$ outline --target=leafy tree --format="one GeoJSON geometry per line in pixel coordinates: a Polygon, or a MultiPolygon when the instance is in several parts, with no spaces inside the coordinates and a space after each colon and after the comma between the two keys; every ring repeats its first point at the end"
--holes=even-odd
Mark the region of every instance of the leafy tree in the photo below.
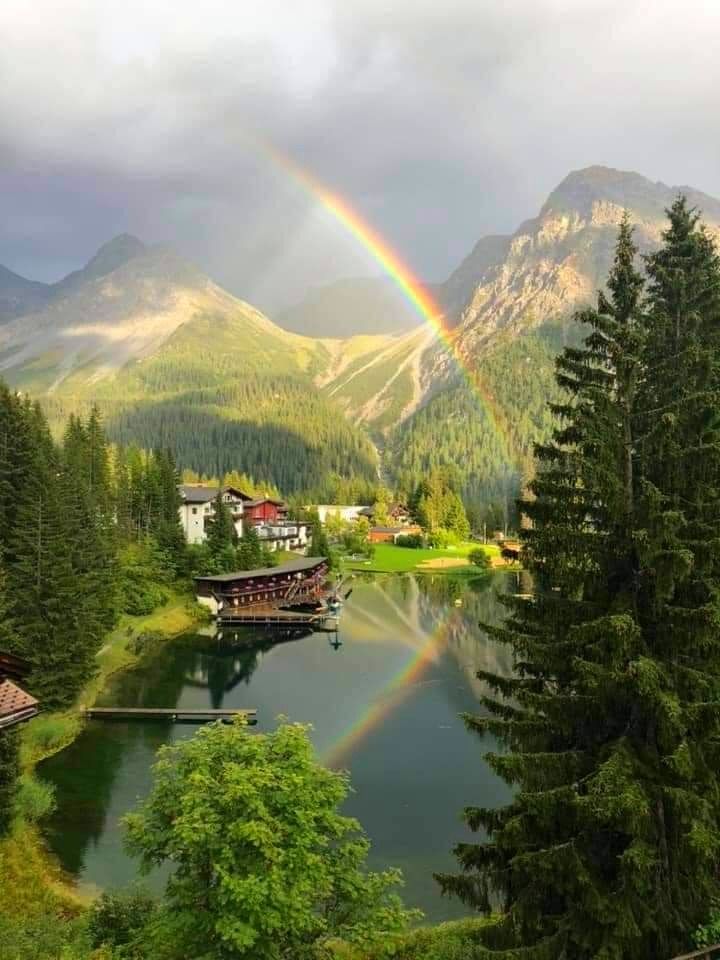
{"type": "Polygon", "coordinates": [[[491,562],[487,552],[480,547],[471,549],[468,555],[469,562],[480,569],[487,570],[491,568],[491,562]]]}
{"type": "Polygon", "coordinates": [[[487,757],[495,770],[518,789],[512,802],[502,810],[467,808],[469,827],[488,831],[487,842],[457,847],[462,874],[439,877],[445,890],[487,910],[491,893],[503,895],[505,911],[486,935],[487,956],[537,958],[559,957],[649,960],[681,951],[719,889],[715,865],[720,840],[717,735],[720,718],[720,648],[716,632],[720,461],[712,412],[719,396],[720,269],[711,244],[681,199],[672,209],[663,248],[648,260],[649,310],[642,309],[642,280],[634,266],[635,249],[627,219],[621,227],[607,294],[578,318],[591,329],[581,349],[567,348],[558,362],[558,382],[568,398],[554,409],[561,421],[551,442],[538,448],[540,468],[521,507],[533,526],[522,533],[525,558],[537,586],[534,599],[512,598],[510,618],[494,634],[514,647],[516,674],[511,679],[480,672],[496,695],[483,700],[489,716],[466,718],[472,730],[496,735],[508,750],[487,757]]]}
{"type": "Polygon", "coordinates": [[[347,775],[330,771],[317,764],[306,727],[284,724],[271,734],[252,734],[238,721],[230,726],[215,724],[204,728],[193,739],[160,749],[152,792],[137,812],[125,818],[128,849],[140,857],[143,871],[168,862],[174,864],[159,913],[145,930],[150,954],[159,960],[184,960],[199,957],[222,960],[296,960],[318,956],[317,950],[336,937],[366,946],[389,938],[404,927],[410,917],[390,890],[400,882],[400,872],[368,873],[363,869],[369,846],[356,821],[337,813],[348,793],[347,775]]]}

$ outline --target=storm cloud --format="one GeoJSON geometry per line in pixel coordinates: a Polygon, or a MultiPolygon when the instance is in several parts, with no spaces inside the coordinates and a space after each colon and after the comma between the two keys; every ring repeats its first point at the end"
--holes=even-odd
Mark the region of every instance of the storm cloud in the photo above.
{"type": "Polygon", "coordinates": [[[4,202],[0,228],[0,263],[36,279],[53,280],[87,260],[100,243],[125,230],[149,242],[170,243],[229,289],[271,312],[303,295],[307,287],[344,276],[375,275],[379,268],[274,158],[278,150],[348,199],[426,280],[443,280],[483,234],[510,231],[536,211],[548,193],[570,170],[599,162],[720,195],[720,126],[718,122],[720,14],[716,2],[613,0],[444,0],[297,0],[253,2],[162,0],[5,0],[0,6],[0,185],[4,202]]]}

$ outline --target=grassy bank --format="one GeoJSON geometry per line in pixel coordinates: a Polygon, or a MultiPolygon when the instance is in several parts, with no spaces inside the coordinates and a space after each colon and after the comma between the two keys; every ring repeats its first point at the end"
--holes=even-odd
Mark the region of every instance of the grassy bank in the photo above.
{"type": "Polygon", "coordinates": [[[51,957],[86,957],[82,927],[74,921],[83,911],[85,904],[74,889],[72,878],[65,876],[47,849],[37,822],[52,809],[52,792],[34,774],[37,764],[70,744],[81,731],[84,723],[80,707],[92,705],[113,673],[134,665],[142,654],[133,652],[133,640],[148,632],[168,639],[189,629],[203,617],[203,611],[185,594],[173,589],[166,603],[144,616],[123,615],[98,654],[98,672],[82,692],[74,706],[63,711],[42,714],[21,728],[21,774],[18,818],[10,835],[0,841],[0,942],[6,945],[0,950],[3,960],[44,960],[51,957]],[[24,917],[21,926],[14,922],[24,917]]]}
{"type": "MultiPolygon", "coordinates": [[[[444,548],[421,548],[417,549],[397,546],[392,544],[376,544],[373,559],[368,561],[343,559],[342,566],[348,570],[384,573],[401,572],[471,574],[479,574],[478,568],[470,563],[468,556],[471,550],[478,548],[479,544],[475,542],[463,542],[456,546],[444,548]]],[[[481,548],[486,552],[492,563],[494,558],[500,559],[499,547],[492,545],[486,545],[481,548]]]]}

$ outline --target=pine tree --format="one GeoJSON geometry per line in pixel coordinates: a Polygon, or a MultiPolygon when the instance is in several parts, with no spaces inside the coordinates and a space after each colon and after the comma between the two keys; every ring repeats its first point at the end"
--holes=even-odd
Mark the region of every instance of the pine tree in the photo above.
{"type": "Polygon", "coordinates": [[[223,499],[223,487],[221,484],[214,502],[213,516],[208,528],[206,543],[210,556],[216,559],[231,552],[237,542],[237,534],[229,506],[223,499]]]}
{"type": "Polygon", "coordinates": [[[237,569],[242,570],[249,570],[261,568],[265,565],[264,562],[263,549],[256,528],[251,524],[247,524],[244,529],[243,534],[238,543],[236,554],[237,569]]]}
{"type": "Polygon", "coordinates": [[[702,334],[717,328],[717,300],[706,295],[720,278],[713,251],[702,233],[672,284],[687,295],[682,311],[673,313],[658,285],[662,263],[679,264],[677,246],[696,230],[693,222],[680,229],[684,204],[674,206],[663,250],[650,263],[650,315],[641,310],[642,281],[633,264],[635,252],[627,219],[622,224],[607,295],[578,318],[592,329],[582,349],[566,349],[558,364],[558,380],[569,399],[555,409],[562,421],[551,442],[538,449],[540,468],[521,507],[533,527],[523,531],[526,565],[535,578],[535,597],[510,599],[511,616],[495,635],[513,646],[516,672],[512,679],[481,673],[496,695],[483,700],[489,716],[466,718],[472,730],[494,734],[509,750],[487,756],[494,769],[517,789],[513,802],[499,810],[470,807],[465,814],[469,827],[488,831],[487,843],[461,845],[457,850],[463,873],[439,878],[444,889],[485,910],[498,892],[506,910],[486,931],[487,956],[535,960],[558,957],[649,960],[682,950],[718,888],[715,866],[720,838],[717,770],[720,669],[717,638],[718,548],[710,541],[690,541],[699,528],[688,522],[690,513],[711,522],[705,497],[720,484],[716,449],[705,457],[703,424],[719,397],[712,379],[720,356],[715,333],[703,347],[702,334]],[[661,442],[652,406],[663,395],[676,435],[661,442]],[[687,331],[684,344],[662,334],[671,321],[687,331]]]}

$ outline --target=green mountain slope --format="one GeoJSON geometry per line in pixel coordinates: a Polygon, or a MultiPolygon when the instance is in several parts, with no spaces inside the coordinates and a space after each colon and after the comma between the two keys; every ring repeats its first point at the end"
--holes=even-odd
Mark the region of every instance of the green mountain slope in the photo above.
{"type": "Polygon", "coordinates": [[[137,248],[115,265],[104,256],[108,270],[87,269],[64,287],[66,291],[43,310],[7,324],[0,335],[0,374],[14,385],[39,395],[53,423],[60,423],[71,411],[86,411],[93,402],[101,405],[112,440],[173,448],[180,464],[207,474],[239,469],[286,492],[327,490],[330,474],[375,481],[378,455],[363,430],[347,421],[338,405],[314,384],[314,377],[330,363],[330,354],[323,342],[285,332],[252,307],[228,294],[170,251],[137,248]]]}

